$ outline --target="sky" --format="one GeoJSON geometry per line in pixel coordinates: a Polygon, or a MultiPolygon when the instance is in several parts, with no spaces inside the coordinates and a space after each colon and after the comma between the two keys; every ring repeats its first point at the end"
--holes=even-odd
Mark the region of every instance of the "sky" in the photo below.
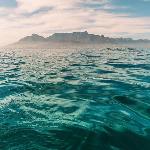
{"type": "Polygon", "coordinates": [[[62,32],[87,31],[90,33],[108,36],[111,37],[130,37],[136,39],[150,39],[150,0],[0,0],[0,47],[17,41],[21,38],[31,34],[36,33],[45,37],[50,35],[56,32],[62,32]]]}

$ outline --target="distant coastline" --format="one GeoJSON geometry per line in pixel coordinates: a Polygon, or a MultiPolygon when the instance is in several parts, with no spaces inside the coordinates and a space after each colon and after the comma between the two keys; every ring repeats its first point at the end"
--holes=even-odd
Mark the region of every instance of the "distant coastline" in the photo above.
{"type": "Polygon", "coordinates": [[[91,48],[94,47],[99,48],[97,47],[107,46],[111,46],[115,45],[120,46],[128,46],[132,47],[137,46],[146,47],[144,46],[150,47],[150,40],[146,39],[143,39],[135,40],[131,38],[115,38],[105,37],[104,35],[100,35],[90,34],[86,31],[85,32],[81,32],[65,33],[55,33],[52,35],[46,38],[37,34],[32,34],[31,36],[27,36],[21,39],[17,42],[6,46],[6,48],[70,48],[87,47],[91,48]]]}

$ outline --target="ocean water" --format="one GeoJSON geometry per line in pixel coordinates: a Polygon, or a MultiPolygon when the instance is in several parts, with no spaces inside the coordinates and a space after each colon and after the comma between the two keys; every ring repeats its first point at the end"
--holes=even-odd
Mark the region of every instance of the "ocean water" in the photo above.
{"type": "Polygon", "coordinates": [[[111,49],[101,49],[97,50],[93,49],[69,50],[71,49],[61,50],[54,49],[48,50],[18,50],[0,51],[0,150],[150,150],[150,49],[115,48],[111,49]]]}

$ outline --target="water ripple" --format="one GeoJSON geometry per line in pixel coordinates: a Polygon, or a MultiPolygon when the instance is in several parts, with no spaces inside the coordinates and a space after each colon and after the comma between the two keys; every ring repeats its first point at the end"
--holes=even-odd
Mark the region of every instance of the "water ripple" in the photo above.
{"type": "Polygon", "coordinates": [[[150,150],[150,101],[150,53],[149,49],[145,49],[117,48],[112,49],[108,48],[99,50],[52,50],[16,50],[4,52],[0,52],[0,137],[0,149],[5,150],[14,150],[37,149],[41,150],[54,149],[62,149],[71,150],[75,149],[97,150],[101,149],[106,150],[150,150]]]}

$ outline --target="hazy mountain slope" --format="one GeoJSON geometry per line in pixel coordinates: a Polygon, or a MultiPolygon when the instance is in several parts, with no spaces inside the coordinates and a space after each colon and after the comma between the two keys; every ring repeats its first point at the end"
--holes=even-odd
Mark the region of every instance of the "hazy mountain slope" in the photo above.
{"type": "Polygon", "coordinates": [[[33,34],[30,36],[25,37],[21,39],[17,42],[6,47],[11,48],[47,48],[56,47],[60,48],[71,47],[98,47],[104,45],[126,45],[133,46],[137,45],[142,46],[146,45],[150,45],[150,41],[148,40],[141,40],[143,39],[138,40],[134,40],[131,38],[112,38],[106,37],[103,35],[99,35],[89,34],[86,30],[85,32],[81,32],[65,33],[55,33],[52,35],[46,38],[38,35],[37,34],[33,34]]]}

